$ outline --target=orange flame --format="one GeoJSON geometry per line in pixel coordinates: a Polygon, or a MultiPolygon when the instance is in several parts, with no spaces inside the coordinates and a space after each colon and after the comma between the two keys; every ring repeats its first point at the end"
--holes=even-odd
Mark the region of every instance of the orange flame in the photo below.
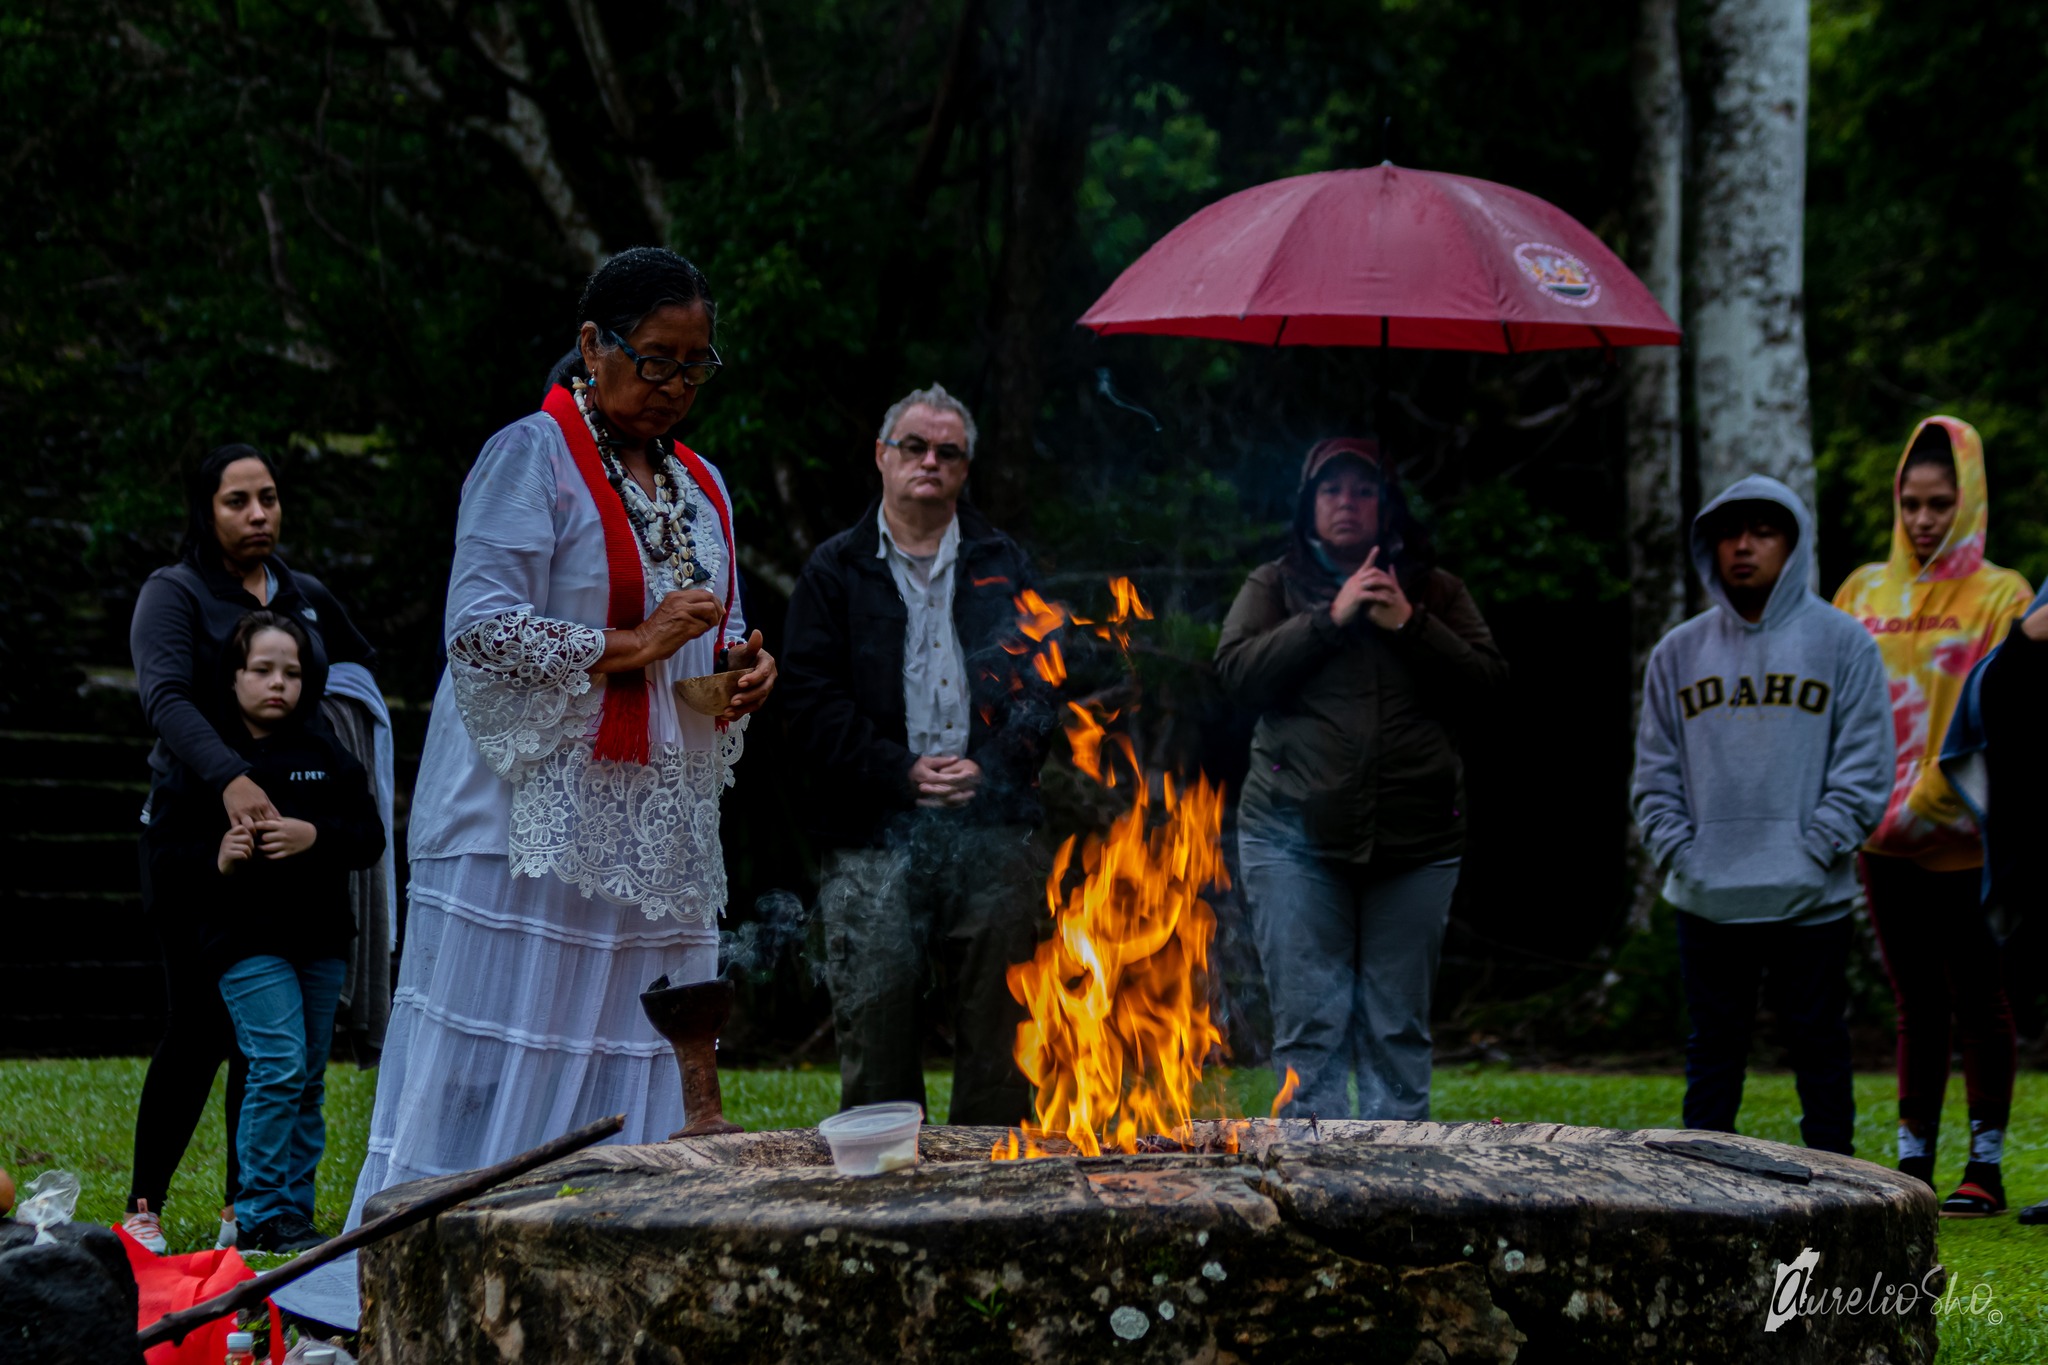
{"type": "Polygon", "coordinates": [[[1030,961],[1009,967],[1009,988],[1032,1017],[1019,1027],[1015,1053],[1020,1068],[1036,1087],[1036,1129],[1065,1136],[1081,1154],[1098,1155],[1106,1148],[1134,1153],[1139,1135],[1186,1133],[1204,1061],[1224,1036],[1210,1014],[1205,986],[1215,916],[1200,894],[1205,887],[1228,885],[1220,842],[1222,789],[1200,776],[1192,787],[1177,790],[1169,778],[1163,785],[1164,820],[1151,827],[1149,784],[1136,783],[1134,804],[1100,837],[1061,845],[1046,889],[1056,929],[1030,961]],[[1083,874],[1070,890],[1065,876],[1077,861],[1083,874]]]}
{"type": "Polygon", "coordinates": [[[1109,743],[1124,756],[1126,762],[1135,773],[1139,767],[1129,736],[1120,733],[1112,735],[1106,729],[1107,724],[1117,719],[1120,712],[1069,702],[1068,708],[1074,718],[1066,731],[1076,769],[1111,788],[1118,784],[1115,767],[1104,765],[1101,753],[1103,745],[1109,743]]]}
{"type": "Polygon", "coordinates": [[[1043,641],[1052,631],[1058,629],[1069,617],[1063,607],[1050,603],[1034,590],[1028,588],[1014,599],[1020,613],[1019,630],[1033,642],[1043,641]]]}
{"type": "Polygon", "coordinates": [[[1299,1088],[1300,1081],[1296,1070],[1290,1066],[1286,1069],[1284,1081],[1271,1107],[1270,1117],[1277,1120],[1283,1107],[1292,1101],[1299,1088]]]}
{"type": "Polygon", "coordinates": [[[1043,680],[1052,686],[1057,687],[1063,684],[1067,675],[1064,659],[1057,640],[1046,642],[1043,650],[1033,660],[1036,670],[1043,680]]]}
{"type": "MultiPolygon", "coordinates": [[[[996,1142],[991,1159],[1016,1160],[1049,1154],[1039,1139],[1063,1135],[1080,1154],[1136,1150],[1140,1135],[1188,1135],[1204,1062],[1224,1037],[1210,1015],[1207,996],[1208,954],[1216,923],[1202,891],[1228,885],[1220,842],[1223,793],[1204,777],[1178,791],[1169,777],[1162,782],[1162,818],[1153,820],[1152,794],[1128,735],[1107,730],[1120,713],[1097,703],[1069,703],[1068,737],[1076,768],[1109,788],[1119,785],[1116,765],[1104,762],[1104,745],[1120,753],[1136,780],[1133,802],[1103,836],[1066,840],[1057,851],[1045,890],[1055,932],[1028,961],[1008,968],[1009,988],[1031,1016],[1018,1030],[1014,1057],[1036,1088],[1036,1124],[996,1142]]],[[[1087,627],[1128,655],[1130,622],[1153,617],[1129,578],[1111,581],[1114,606],[1104,622],[1081,617],[1027,589],[1015,599],[1023,642],[1010,647],[1015,654],[1031,653],[1038,676],[1057,687],[1068,674],[1054,631],[1067,624],[1087,627]]],[[[1226,1150],[1236,1150],[1239,1125],[1224,1125],[1219,1137],[1226,1150]]]]}
{"type": "Polygon", "coordinates": [[[1111,625],[1120,625],[1131,619],[1151,620],[1154,616],[1141,599],[1133,583],[1126,576],[1110,580],[1110,588],[1116,600],[1116,604],[1109,619],[1111,625]]]}

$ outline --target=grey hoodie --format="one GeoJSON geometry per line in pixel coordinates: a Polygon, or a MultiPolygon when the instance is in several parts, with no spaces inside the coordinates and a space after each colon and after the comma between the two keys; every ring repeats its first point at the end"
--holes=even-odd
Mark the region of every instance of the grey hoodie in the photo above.
{"type": "Polygon", "coordinates": [[[1634,811],[1648,850],[1667,873],[1663,896],[1680,909],[1720,922],[1821,921],[1838,916],[1857,892],[1852,856],[1883,816],[1893,776],[1894,742],[1888,683],[1878,647],[1859,623],[1808,589],[1816,536],[1812,516],[1796,495],[1776,479],[1752,475],[1736,482],[1700,512],[1693,525],[1690,552],[1713,606],[1672,630],[1656,647],[1648,664],[1632,794],[1634,811]],[[1713,510],[1733,501],[1771,501],[1791,510],[1800,532],[1759,622],[1747,623],[1728,601],[1704,527],[1713,510]]]}

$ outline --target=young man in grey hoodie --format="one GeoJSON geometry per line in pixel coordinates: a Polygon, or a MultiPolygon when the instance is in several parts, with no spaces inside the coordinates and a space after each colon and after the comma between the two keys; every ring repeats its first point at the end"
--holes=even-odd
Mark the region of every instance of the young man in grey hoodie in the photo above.
{"type": "Polygon", "coordinates": [[[1888,686],[1879,650],[1862,625],[1809,590],[1815,535],[1810,511],[1788,487],[1766,476],[1738,480],[1700,512],[1693,525],[1690,551],[1713,606],[1667,633],[1648,662],[1633,788],[1634,811],[1647,848],[1666,873],[1663,897],[1677,908],[1681,966],[1690,1017],[1684,1121],[1688,1128],[1734,1132],[1760,989],[1779,1023],[1796,1077],[1806,1146],[1850,1154],[1854,1113],[1846,1006],[1846,966],[1858,889],[1853,856],[1884,814],[1893,774],[1893,728],[1888,686]]]}

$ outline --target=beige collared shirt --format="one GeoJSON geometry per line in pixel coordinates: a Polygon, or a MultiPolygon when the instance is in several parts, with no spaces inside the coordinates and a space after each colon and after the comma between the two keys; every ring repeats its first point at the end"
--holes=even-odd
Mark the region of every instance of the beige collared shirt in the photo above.
{"type": "Polygon", "coordinates": [[[934,556],[913,556],[903,551],[892,534],[884,511],[878,509],[879,546],[876,557],[885,559],[908,614],[904,645],[904,689],[908,747],[916,755],[962,755],[966,752],[970,720],[969,699],[963,651],[953,617],[954,571],[958,556],[959,526],[957,517],[948,525],[934,556]]]}

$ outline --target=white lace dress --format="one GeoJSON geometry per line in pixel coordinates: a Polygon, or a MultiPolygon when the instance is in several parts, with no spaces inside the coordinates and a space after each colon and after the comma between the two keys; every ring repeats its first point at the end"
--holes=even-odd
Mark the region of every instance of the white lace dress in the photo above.
{"type": "MultiPolygon", "coordinates": [[[[368,1144],[348,1223],[355,1225],[370,1194],[398,1183],[491,1164],[597,1118],[624,1111],[623,1142],[659,1141],[685,1121],[671,1049],[641,1014],[638,994],[664,973],[675,983],[707,979],[716,971],[717,920],[727,897],[717,807],[740,751],[744,720],[726,733],[674,702],[672,681],[713,671],[718,646],[745,638],[741,613],[648,671],[650,760],[646,766],[591,759],[605,682],[586,671],[602,654],[609,585],[599,514],[554,420],[536,413],[492,437],[464,485],[445,622],[449,664],[439,684],[411,810],[409,919],[368,1144]]],[[[731,569],[717,512],[691,485],[696,558],[714,577],[703,586],[725,601],[731,569]]],[[[675,583],[641,551],[650,608],[675,583]]]]}

